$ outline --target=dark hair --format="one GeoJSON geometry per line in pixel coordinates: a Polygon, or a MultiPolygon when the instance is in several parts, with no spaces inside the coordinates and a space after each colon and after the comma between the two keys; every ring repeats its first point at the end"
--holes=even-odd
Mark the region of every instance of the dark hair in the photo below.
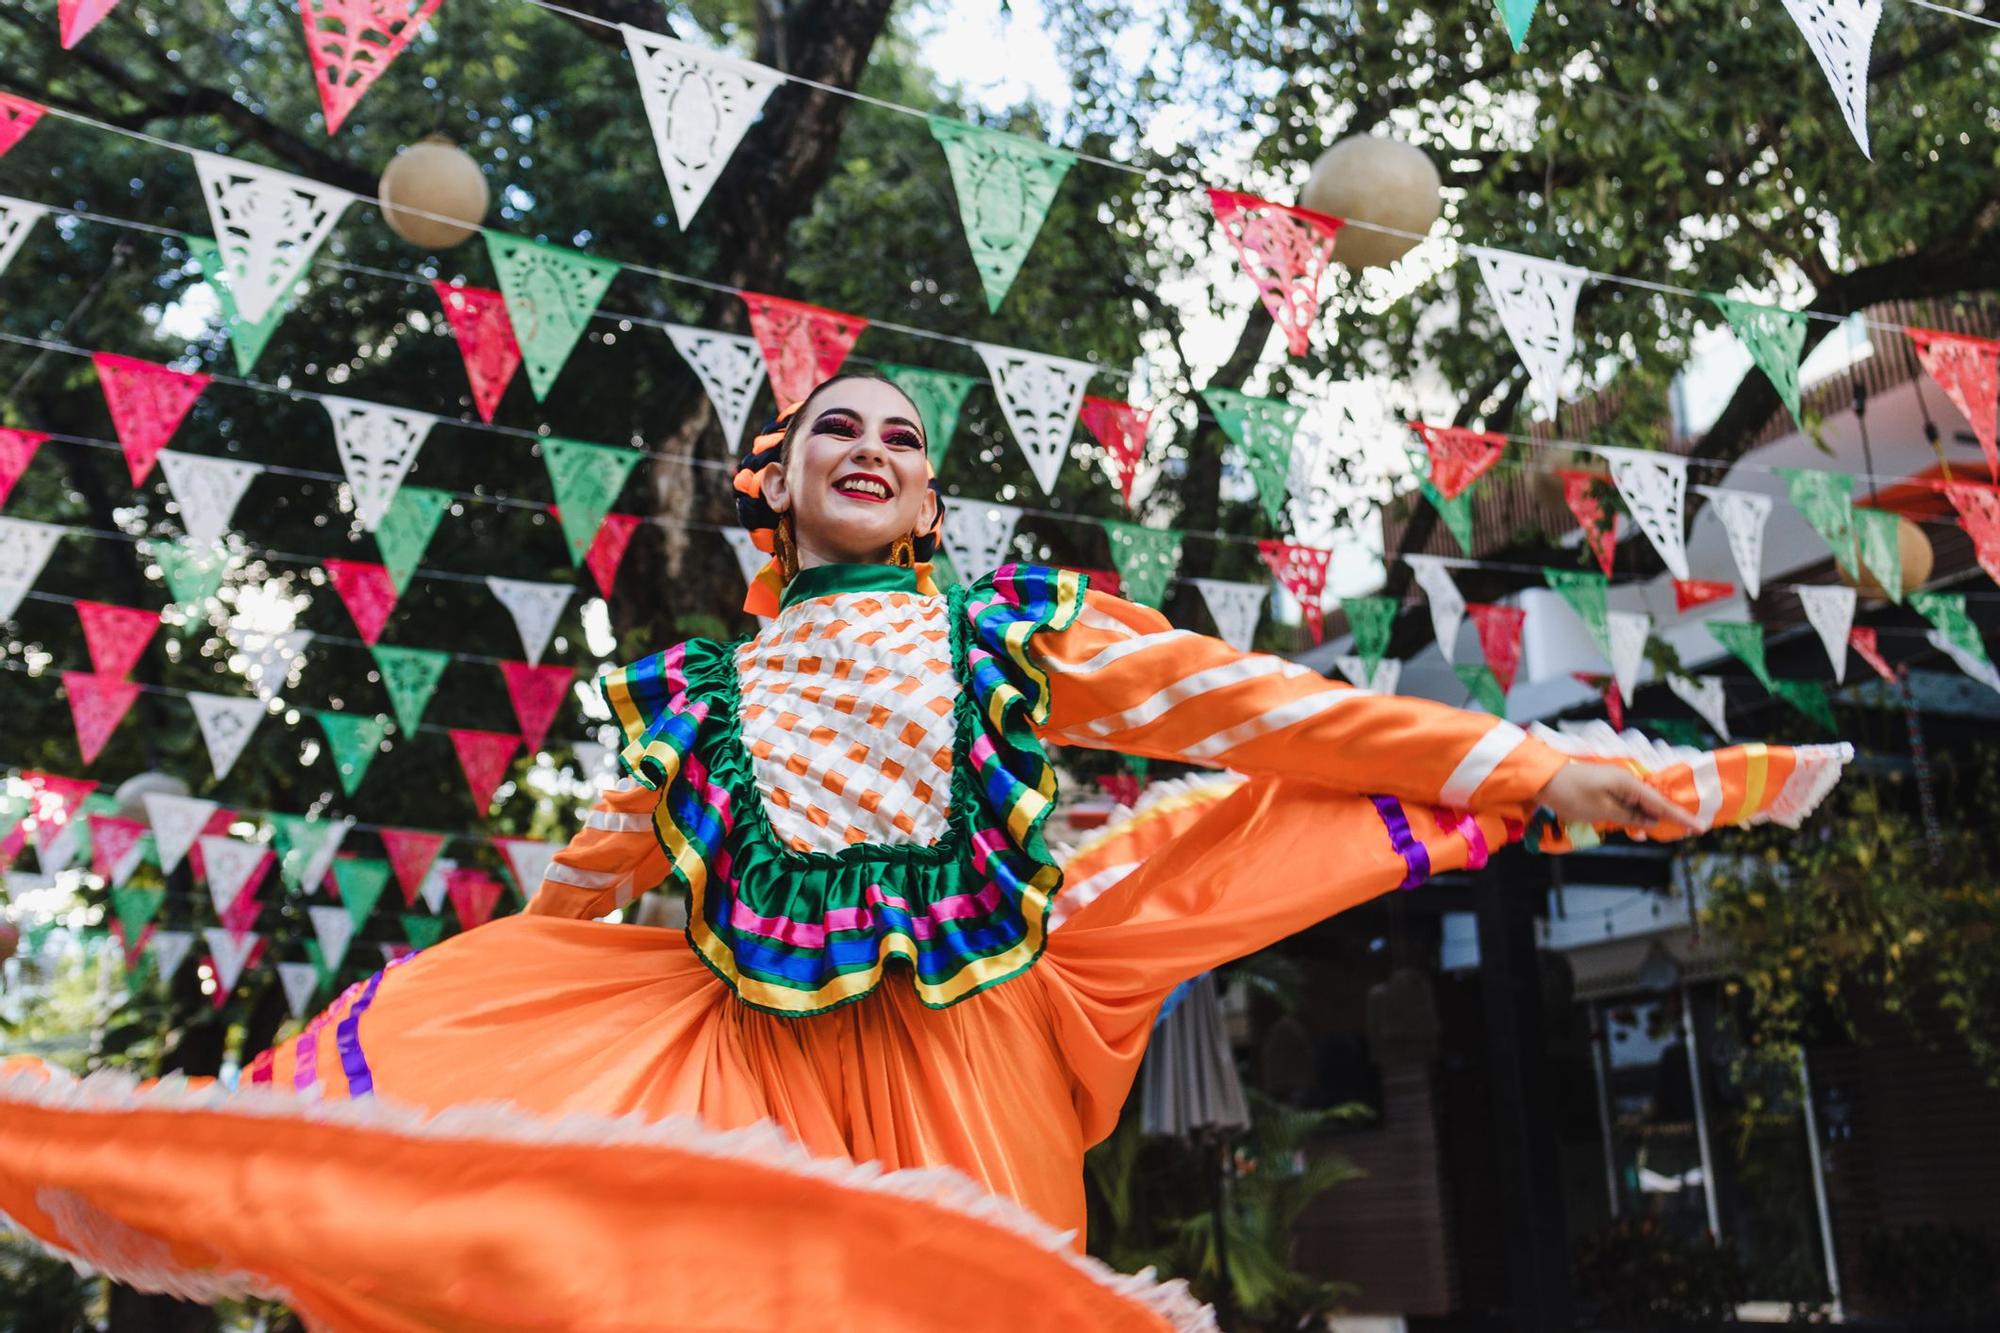
{"type": "Polygon", "coordinates": [[[789,461],[790,449],[795,434],[802,429],[812,402],[824,391],[836,384],[856,380],[872,381],[890,386],[911,405],[922,435],[926,453],[928,452],[929,426],[923,420],[921,409],[909,393],[888,376],[873,370],[859,370],[850,372],[841,372],[815,386],[792,415],[787,424],[779,444],[778,462],[782,465],[789,461]]]}

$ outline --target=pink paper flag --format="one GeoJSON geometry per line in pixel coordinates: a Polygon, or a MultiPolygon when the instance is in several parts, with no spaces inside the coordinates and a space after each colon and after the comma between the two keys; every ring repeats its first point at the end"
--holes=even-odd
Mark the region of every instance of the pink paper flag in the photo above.
{"type": "Polygon", "coordinates": [[[1122,583],[1116,571],[1075,566],[1071,566],[1074,572],[1088,576],[1090,590],[1108,593],[1112,595],[1121,595],[1122,583]]]}
{"type": "Polygon", "coordinates": [[[1579,524],[1585,540],[1595,556],[1604,575],[1609,578],[1612,571],[1618,537],[1619,515],[1607,516],[1595,488],[1600,484],[1611,484],[1607,474],[1584,471],[1560,470],[1558,474],[1563,481],[1566,504],[1579,524]]]}
{"type": "Polygon", "coordinates": [[[69,702],[83,762],[86,766],[96,759],[138,696],[139,686],[135,683],[114,677],[75,671],[63,671],[62,679],[69,702]]]}
{"type": "Polygon", "coordinates": [[[111,679],[127,676],[149,643],[159,624],[159,612],[80,599],[75,605],[86,640],[87,650],[96,672],[111,679]]]}
{"type": "Polygon", "coordinates": [[[1587,687],[1601,694],[1610,724],[1615,730],[1622,731],[1625,725],[1624,703],[1621,691],[1617,687],[1615,678],[1584,672],[1572,672],[1573,678],[1587,687]]]}
{"type": "Polygon", "coordinates": [[[239,940],[253,929],[262,909],[257,895],[276,860],[275,856],[267,852],[222,916],[222,924],[239,940]]]}
{"type": "MultiPolygon", "coordinates": [[[[212,952],[203,956],[202,963],[218,981],[211,999],[212,1007],[218,1011],[223,1008],[234,993],[235,985],[225,986],[219,984],[224,971],[212,952]]],[[[261,937],[251,936],[252,942],[244,958],[235,980],[239,985],[243,976],[249,974],[257,968],[266,949],[266,941],[261,937]]],[[[240,946],[244,936],[240,934],[232,931],[232,936],[240,946]]]]}
{"type": "Polygon", "coordinates": [[[1431,482],[1447,500],[1455,499],[1491,468],[1503,455],[1507,441],[1503,435],[1454,426],[1438,426],[1415,421],[1411,427],[1423,441],[1431,462],[1431,482]]]}
{"type": "Polygon", "coordinates": [[[1236,250],[1243,267],[1257,287],[1264,304],[1286,337],[1288,349],[1294,357],[1307,354],[1310,328],[1318,314],[1320,281],[1330,264],[1341,219],[1231,191],[1209,189],[1208,196],[1215,215],[1236,250]]]}
{"type": "Polygon", "coordinates": [[[14,486],[27,469],[40,445],[50,437],[45,433],[14,429],[0,429],[0,507],[6,503],[14,486]]]}
{"type": "Polygon", "coordinates": [[[567,665],[534,666],[523,661],[503,661],[501,665],[507,688],[527,749],[531,754],[540,748],[555,717],[570,694],[575,678],[574,669],[567,665]]]}
{"type": "Polygon", "coordinates": [[[801,403],[818,384],[835,374],[868,322],[867,319],[796,301],[754,293],[743,293],[752,332],[765,360],[772,388],[781,410],[801,403]]]}
{"type": "Polygon", "coordinates": [[[372,646],[379,642],[386,621],[396,606],[397,592],[388,569],[380,564],[327,558],[323,563],[330,580],[349,611],[363,640],[372,646]]]}
{"type": "Polygon", "coordinates": [[[1981,566],[1995,582],[2000,582],[2000,489],[1991,486],[1953,481],[1944,487],[1947,496],[1959,514],[1961,526],[1973,542],[1977,559],[1981,566]]]}
{"type": "Polygon", "coordinates": [[[447,891],[463,930],[470,930],[489,921],[503,892],[502,883],[487,871],[475,868],[459,867],[446,872],[447,891]]]}
{"type": "Polygon", "coordinates": [[[450,284],[440,280],[433,283],[459,346],[475,404],[482,420],[490,423],[508,385],[521,364],[522,353],[508,315],[503,294],[496,290],[450,284]]]}
{"type": "Polygon", "coordinates": [[[73,49],[117,4],[119,0],[59,0],[58,11],[60,44],[64,50],[73,49]]]}
{"type": "Polygon", "coordinates": [[[1468,603],[1466,609],[1476,628],[1484,660],[1498,682],[1503,693],[1510,691],[1521,660],[1522,650],[1522,630],[1526,612],[1521,608],[1494,604],[1468,603]]]}
{"type": "Polygon", "coordinates": [[[602,594],[608,600],[612,595],[616,575],[640,520],[638,516],[612,511],[606,514],[585,557],[585,562],[602,594]]]}
{"type": "Polygon", "coordinates": [[[483,816],[490,807],[494,792],[501,783],[522,743],[521,735],[486,731],[453,729],[449,733],[471,791],[477,813],[483,816]]]}
{"type": "Polygon", "coordinates": [[[1896,674],[1880,653],[1877,632],[1874,627],[1853,627],[1849,633],[1849,644],[1862,659],[1868,663],[1882,679],[1894,683],[1897,678],[1896,674]]]}
{"type": "Polygon", "coordinates": [[[32,129],[47,110],[44,106],[16,95],[0,92],[0,156],[4,156],[32,129]]]}
{"type": "Polygon", "coordinates": [[[330,135],[336,133],[365,92],[407,46],[414,35],[440,6],[443,0],[302,0],[301,9],[309,55],[330,135]]]}
{"type": "Polygon", "coordinates": [[[1921,365],[1969,421],[1986,459],[1992,479],[2000,483],[2000,425],[1996,425],[1996,403],[2000,403],[2000,341],[1913,327],[1907,327],[1921,365]]]}
{"type": "Polygon", "coordinates": [[[405,900],[405,906],[413,906],[444,841],[444,835],[413,830],[384,828],[378,832],[405,900]]]}
{"type": "Polygon", "coordinates": [[[235,821],[235,812],[225,808],[219,808],[211,813],[185,854],[190,873],[198,880],[207,881],[207,873],[205,861],[202,855],[200,840],[206,836],[228,836],[229,826],[235,821]]]}
{"type": "Polygon", "coordinates": [[[123,956],[125,966],[129,971],[139,966],[145,949],[157,927],[157,923],[148,922],[135,940],[128,940],[122,921],[114,919],[109,922],[108,930],[117,942],[123,956]]]}
{"type": "Polygon", "coordinates": [[[125,356],[99,352],[92,356],[134,486],[144,481],[154,463],[212,377],[205,374],[176,372],[168,367],[125,356]]]}
{"type": "Polygon", "coordinates": [[[1130,509],[1133,485],[1146,447],[1150,426],[1151,414],[1122,401],[1087,395],[1081,400],[1080,419],[1100,445],[1111,455],[1119,488],[1126,507],[1130,509]]]}
{"type": "Polygon", "coordinates": [[[1317,644],[1323,637],[1322,599],[1331,551],[1270,539],[1258,541],[1259,553],[1280,583],[1299,602],[1313,641],[1317,644]]]}
{"type": "Polygon", "coordinates": [[[1735,585],[1729,582],[1705,580],[1677,580],[1673,581],[1677,613],[1684,614],[1689,610],[1699,606],[1730,597],[1736,590],[1735,585]]]}
{"type": "Polygon", "coordinates": [[[94,780],[70,778],[35,770],[26,770],[20,775],[30,788],[30,806],[27,814],[13,830],[0,838],[0,866],[10,865],[25,847],[31,835],[44,844],[64,827],[85,798],[101,784],[94,780]]]}
{"type": "Polygon", "coordinates": [[[94,813],[88,816],[93,872],[108,883],[118,882],[119,868],[149,827],[145,820],[129,819],[108,814],[94,813]]]}

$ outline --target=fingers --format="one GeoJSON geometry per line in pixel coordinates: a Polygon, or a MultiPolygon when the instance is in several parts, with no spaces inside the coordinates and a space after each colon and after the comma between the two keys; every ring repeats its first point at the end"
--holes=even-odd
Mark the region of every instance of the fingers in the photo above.
{"type": "Polygon", "coordinates": [[[1642,811],[1656,821],[1672,823],[1693,831],[1701,831],[1697,821],[1678,805],[1656,789],[1634,777],[1632,780],[1637,790],[1633,793],[1633,802],[1642,811]]]}

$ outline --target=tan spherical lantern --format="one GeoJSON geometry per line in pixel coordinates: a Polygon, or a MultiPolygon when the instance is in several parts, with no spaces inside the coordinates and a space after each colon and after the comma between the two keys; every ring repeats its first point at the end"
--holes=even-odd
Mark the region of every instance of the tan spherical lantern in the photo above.
{"type": "Polygon", "coordinates": [[[381,176],[379,193],[386,221],[399,236],[417,246],[436,251],[457,245],[479,230],[491,199],[484,176],[472,157],[449,139],[435,134],[399,152],[381,176]]]}
{"type": "MultiPolygon", "coordinates": [[[[1923,587],[1928,581],[1934,569],[1934,551],[1930,540],[1921,525],[1904,516],[1898,515],[1898,531],[1902,592],[1904,596],[1923,587]]],[[[1855,589],[1862,599],[1881,601],[1887,599],[1885,590],[1860,561],[1857,554],[1854,564],[1859,575],[1850,577],[1845,570],[1837,570],[1840,580],[1855,589]]]]}
{"type": "MultiPolygon", "coordinates": [[[[1375,135],[1356,135],[1337,142],[1316,160],[1300,199],[1301,207],[1342,218],[1351,223],[1366,222],[1408,233],[1425,234],[1441,212],[1441,177],[1427,155],[1420,149],[1397,140],[1375,135]]],[[[1416,238],[1352,224],[1340,231],[1333,258],[1353,268],[1387,266],[1414,247],[1416,238]]]]}

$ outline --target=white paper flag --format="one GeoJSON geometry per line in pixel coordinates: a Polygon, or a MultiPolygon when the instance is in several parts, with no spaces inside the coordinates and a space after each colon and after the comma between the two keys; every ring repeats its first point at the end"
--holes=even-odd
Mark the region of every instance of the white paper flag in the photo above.
{"type": "Polygon", "coordinates": [[[490,577],[486,581],[494,594],[512,616],[523,644],[524,655],[531,665],[537,666],[553,635],[556,626],[574,591],[574,585],[566,583],[548,583],[490,577]]]}
{"type": "Polygon", "coordinates": [[[1396,693],[1403,664],[1401,660],[1386,657],[1379,660],[1374,671],[1370,673],[1363,659],[1357,655],[1342,655],[1335,658],[1335,665],[1354,686],[1376,694],[1389,695],[1396,693]]]}
{"type": "Polygon", "coordinates": [[[309,821],[302,826],[294,826],[289,850],[280,861],[280,872],[299,892],[319,893],[340,847],[356,822],[350,815],[309,821]]]}
{"type": "Polygon", "coordinates": [[[1632,702],[1644,660],[1644,652],[1652,624],[1652,616],[1639,612],[1611,611],[1607,615],[1607,628],[1610,647],[1609,660],[1621,694],[1628,705],[1632,702]]]}
{"type": "Polygon", "coordinates": [[[164,981],[171,981],[191,952],[193,944],[193,932],[155,928],[148,941],[148,949],[152,956],[156,973],[164,981]]]}
{"type": "Polygon", "coordinates": [[[226,777],[265,714],[265,705],[259,699],[236,696],[226,696],[192,691],[186,696],[192,707],[209,756],[214,777],[220,779],[226,777]]]}
{"type": "Polygon", "coordinates": [[[302,1020],[319,984],[318,971],[310,962],[279,962],[277,968],[290,1014],[295,1019],[302,1020]]]}
{"type": "Polygon", "coordinates": [[[1600,446],[1595,450],[1609,463],[1612,477],[1622,499],[1674,578],[1684,580],[1689,577],[1685,546],[1684,524],[1687,458],[1661,452],[1600,446]]]}
{"type": "Polygon", "coordinates": [[[353,938],[355,924],[344,906],[315,905],[308,908],[308,914],[328,972],[337,972],[344,960],[353,938]]]}
{"type": "Polygon", "coordinates": [[[72,818],[57,826],[38,824],[34,830],[34,842],[37,850],[40,869],[48,873],[59,873],[71,866],[83,849],[82,820],[72,818]]]}
{"type": "Polygon", "coordinates": [[[328,397],[323,400],[334,430],[336,445],[364,529],[374,532],[390,508],[399,489],[436,419],[429,415],[351,399],[328,397]]]}
{"type": "Polygon", "coordinates": [[[1726,691],[1723,681],[1716,676],[1687,677],[1677,674],[1668,674],[1667,683],[1671,691],[1706,721],[1713,730],[1725,741],[1732,739],[1726,718],[1727,705],[1726,691]]]}
{"type": "Polygon", "coordinates": [[[432,868],[420,885],[420,895],[433,915],[440,912],[448,896],[448,873],[458,867],[458,863],[451,858],[439,857],[433,861],[432,868]]]}
{"type": "Polygon", "coordinates": [[[1453,662],[1458,633],[1466,611],[1466,603],[1442,558],[1422,555],[1410,555],[1403,557],[1411,568],[1416,581],[1426,592],[1438,648],[1447,663],[1453,662]]]}
{"type": "Polygon", "coordinates": [[[492,840],[502,849],[517,888],[525,900],[532,899],[540,884],[555,853],[561,849],[561,844],[525,839],[506,838],[492,840]]]}
{"type": "Polygon", "coordinates": [[[147,848],[147,839],[135,839],[112,868],[111,883],[114,888],[124,887],[132,875],[144,861],[147,848]]]}
{"type": "Polygon", "coordinates": [[[150,793],[143,797],[147,818],[153,832],[157,857],[163,873],[171,873],[179,864],[219,806],[216,801],[159,793],[150,793]]]}
{"type": "Polygon", "coordinates": [[[1729,490],[1716,487],[1696,486],[1695,490],[1710,500],[1725,531],[1741,583],[1748,597],[1754,599],[1759,595],[1761,584],[1761,563],[1765,526],[1773,506],[1773,497],[1764,494],[1729,490]]]}
{"type": "Polygon", "coordinates": [[[1849,635],[1856,611],[1857,591],[1841,584],[1829,585],[1794,585],[1792,589],[1797,595],[1809,621],[1818,634],[1831,660],[1836,681],[1843,684],[1847,664],[1849,635]]]}
{"type": "Polygon", "coordinates": [[[0,274],[4,272],[23,245],[32,226],[49,211],[46,207],[16,198],[0,196],[0,274]]]}
{"type": "Polygon", "coordinates": [[[758,392],[766,377],[766,364],[755,338],[689,326],[667,325],[667,333],[674,346],[696,372],[720,421],[732,457],[739,448],[758,392]]]}
{"type": "Polygon", "coordinates": [[[207,927],[201,932],[206,943],[216,970],[217,984],[225,994],[233,990],[239,980],[250,955],[260,942],[260,937],[250,931],[238,935],[222,927],[207,927]]]}
{"type": "Polygon", "coordinates": [[[595,782],[602,785],[612,779],[612,757],[615,752],[610,746],[588,741],[579,741],[571,743],[580,777],[587,782],[595,782]]]}
{"type": "Polygon", "coordinates": [[[963,579],[974,580],[992,571],[1005,562],[1021,512],[1021,508],[993,501],[947,497],[944,537],[955,567],[963,579]]]}
{"type": "Polygon", "coordinates": [[[1504,326],[1531,378],[1534,398],[1552,419],[1559,404],[1563,380],[1573,354],[1575,309],[1586,269],[1508,252],[1469,247],[1477,260],[1487,289],[1500,314],[1504,326]]]}
{"type": "Polygon", "coordinates": [[[621,25],[639,82],[641,95],[681,229],[686,230],[750,124],[756,119],[771,91],[784,81],[779,71],[700,48],[631,25],[621,25]]]}
{"type": "Polygon", "coordinates": [[[1872,40],[1883,10],[1882,0],[1783,0],[1784,5],[1800,28],[1834,92],[1846,122],[1866,156],[1872,157],[1867,119],[1867,92],[1872,40]]]}
{"type": "Polygon", "coordinates": [[[1190,581],[1198,588],[1222,639],[1239,651],[1250,652],[1261,613],[1269,594],[1269,585],[1198,578],[1190,581]]]}
{"type": "MultiPolygon", "coordinates": [[[[982,343],[975,345],[986,366],[1011,431],[1028,460],[1032,472],[1045,493],[1050,493],[1070,449],[1083,393],[1095,369],[1088,363],[982,343]]],[[[960,571],[973,577],[972,570],[960,571]]]]}
{"type": "Polygon", "coordinates": [[[243,657],[245,678],[261,701],[268,704],[289,686],[292,673],[303,662],[305,651],[315,634],[309,630],[295,630],[275,635],[246,632],[233,636],[234,646],[243,657]]]}
{"type": "Polygon", "coordinates": [[[1939,630],[1931,629],[1926,632],[1927,639],[1932,646],[1946,653],[1965,674],[2000,693],[2000,673],[1990,659],[1973,654],[1939,630]]]}
{"type": "Polygon", "coordinates": [[[252,876],[262,864],[269,851],[264,845],[221,835],[204,835],[199,838],[203,864],[213,905],[219,918],[226,916],[252,876]]]}
{"type": "Polygon", "coordinates": [[[43,570],[56,544],[66,531],[62,526],[0,517],[0,621],[10,619],[43,570]]]}
{"type": "Polygon", "coordinates": [[[234,302],[241,321],[255,325],[288,299],[294,286],[354,196],[334,187],[279,171],[204,152],[194,152],[194,158],[234,302]]]}
{"type": "Polygon", "coordinates": [[[263,465],[230,459],[169,450],[159,453],[158,460],[188,535],[194,541],[205,545],[220,543],[227,532],[233,512],[251,481],[264,470],[263,465]]]}

